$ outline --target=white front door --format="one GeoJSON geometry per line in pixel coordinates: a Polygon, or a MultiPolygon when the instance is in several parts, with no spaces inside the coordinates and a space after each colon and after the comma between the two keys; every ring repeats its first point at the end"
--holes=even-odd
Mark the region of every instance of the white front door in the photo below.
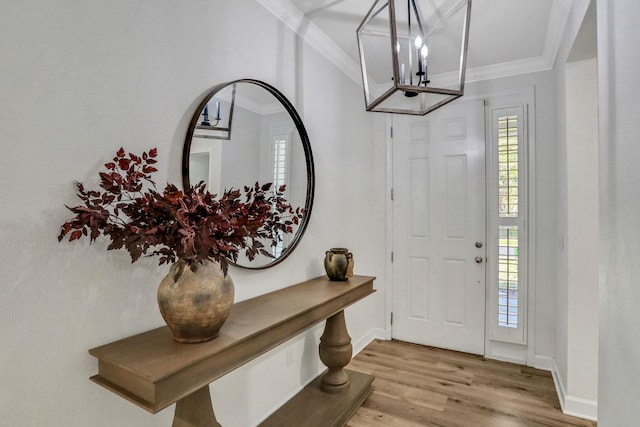
{"type": "Polygon", "coordinates": [[[424,116],[393,115],[393,318],[392,335],[395,339],[484,355],[485,311],[485,166],[484,109],[482,101],[459,100],[424,116]]]}

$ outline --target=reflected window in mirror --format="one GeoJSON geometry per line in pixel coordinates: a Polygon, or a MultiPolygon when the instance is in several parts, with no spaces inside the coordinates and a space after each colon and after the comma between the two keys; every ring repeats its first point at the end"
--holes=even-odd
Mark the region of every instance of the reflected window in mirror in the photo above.
{"type": "Polygon", "coordinates": [[[288,184],[288,167],[287,163],[289,158],[287,154],[289,142],[289,135],[286,134],[274,135],[273,146],[274,158],[273,181],[274,185],[279,188],[280,186],[288,184]]]}
{"type": "MultiPolygon", "coordinates": [[[[290,134],[286,133],[287,134],[277,134],[273,136],[273,159],[274,163],[273,170],[273,181],[275,188],[279,189],[283,186],[289,187],[288,172],[288,165],[289,157],[288,155],[290,134]]],[[[272,253],[275,258],[280,257],[285,246],[285,239],[289,239],[289,235],[286,235],[280,231],[278,234],[279,241],[273,246],[272,253]]]]}

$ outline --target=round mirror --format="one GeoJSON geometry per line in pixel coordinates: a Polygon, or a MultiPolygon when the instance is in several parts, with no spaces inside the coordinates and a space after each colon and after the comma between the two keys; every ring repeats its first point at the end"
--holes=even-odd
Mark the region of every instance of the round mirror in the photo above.
{"type": "Polygon", "coordinates": [[[296,247],[305,231],[311,212],[314,193],[314,167],[309,139],[301,119],[293,106],[281,92],[266,83],[256,80],[242,79],[214,86],[206,95],[197,108],[189,126],[183,150],[182,171],[184,188],[204,180],[210,193],[219,195],[229,188],[239,189],[259,183],[273,183],[276,189],[286,184],[284,196],[294,208],[304,208],[304,216],[292,233],[284,234],[281,241],[274,246],[271,241],[262,243],[274,257],[258,255],[251,261],[240,253],[235,266],[251,269],[261,269],[270,267],[284,260],[296,247]]]}

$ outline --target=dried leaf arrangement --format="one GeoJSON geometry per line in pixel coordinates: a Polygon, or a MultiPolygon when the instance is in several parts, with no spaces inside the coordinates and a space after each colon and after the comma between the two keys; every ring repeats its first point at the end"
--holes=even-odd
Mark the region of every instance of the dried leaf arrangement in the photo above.
{"type": "Polygon", "coordinates": [[[152,175],[156,170],[157,149],[153,148],[139,156],[120,148],[111,162],[105,164],[106,171],[99,173],[101,190],[87,190],[81,182],[77,182],[77,196],[83,203],[74,207],[65,206],[76,216],[61,225],[58,238],[59,242],[67,235],[70,242],[87,236],[93,243],[101,234],[112,240],[107,249],[126,249],[135,263],[142,255],[159,256],[159,265],[183,259],[194,271],[198,263],[206,260],[218,262],[226,276],[229,260],[236,262],[242,250],[250,261],[258,254],[274,257],[262,242],[270,241],[272,247],[281,241],[284,233],[291,233],[304,214],[304,209],[292,207],[284,197],[285,185],[275,189],[271,183],[244,187],[244,191],[228,189],[218,198],[207,191],[203,181],[182,191],[172,184],[167,184],[163,192],[157,191],[152,175]]]}

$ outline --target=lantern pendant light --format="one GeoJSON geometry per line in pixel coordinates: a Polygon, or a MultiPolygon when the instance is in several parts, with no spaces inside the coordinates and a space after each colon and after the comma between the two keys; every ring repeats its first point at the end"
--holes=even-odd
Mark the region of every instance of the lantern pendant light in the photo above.
{"type": "Polygon", "coordinates": [[[471,0],[386,0],[376,0],[357,30],[358,43],[363,80],[366,109],[370,111],[420,115],[426,114],[462,96],[464,88],[471,7],[471,0]]]}

